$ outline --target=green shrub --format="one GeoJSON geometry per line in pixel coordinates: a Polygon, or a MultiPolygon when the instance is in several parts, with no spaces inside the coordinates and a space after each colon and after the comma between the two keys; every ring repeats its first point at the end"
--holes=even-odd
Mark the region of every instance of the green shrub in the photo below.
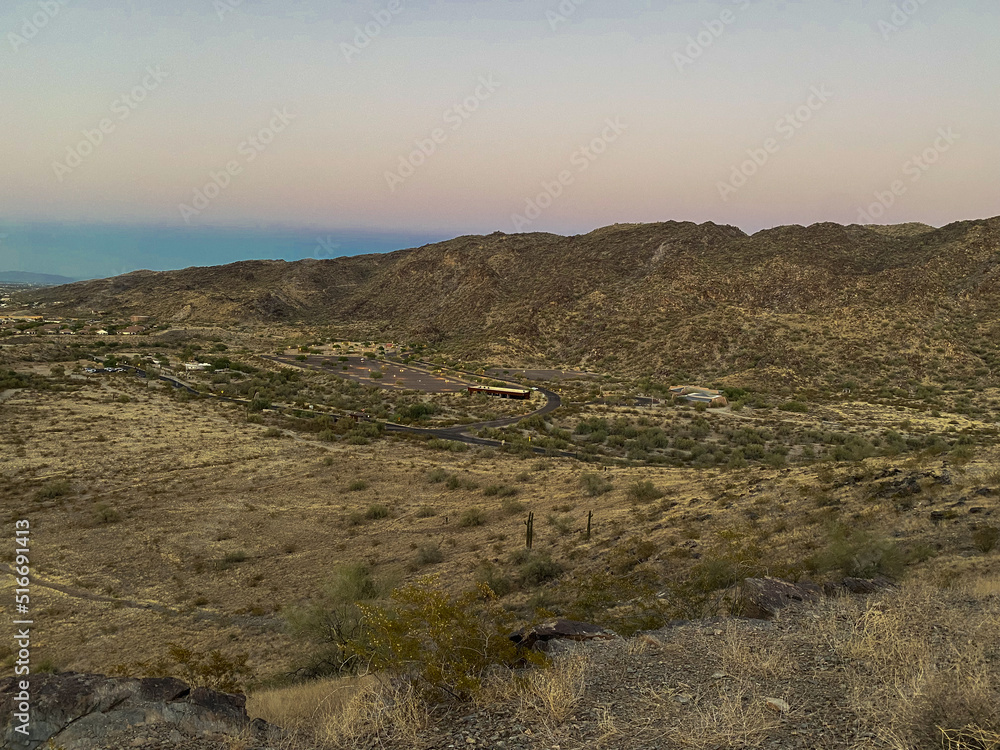
{"type": "Polygon", "coordinates": [[[416,518],[426,518],[435,516],[437,512],[434,508],[430,506],[424,505],[419,508],[416,512],[416,518]]]}
{"type": "Polygon", "coordinates": [[[35,498],[39,500],[54,499],[70,494],[72,490],[71,484],[66,480],[55,480],[47,483],[40,488],[35,494],[35,498]]]}
{"type": "Polygon", "coordinates": [[[995,548],[1000,540],[1000,528],[989,526],[984,526],[974,531],[972,537],[974,546],[983,554],[987,554],[995,548]]]}
{"type": "Polygon", "coordinates": [[[358,604],[373,602],[387,597],[392,587],[388,580],[376,577],[368,566],[361,564],[349,564],[338,567],[323,587],[314,601],[306,605],[288,607],[284,615],[292,636],[317,644],[318,649],[312,653],[301,670],[306,677],[355,672],[363,666],[359,655],[365,641],[364,628],[358,604]]]}
{"type": "Polygon", "coordinates": [[[581,485],[585,493],[591,497],[597,497],[610,492],[613,488],[613,483],[608,479],[597,473],[586,473],[580,476],[581,485]]]}
{"type": "Polygon", "coordinates": [[[347,487],[348,491],[353,492],[363,491],[369,487],[368,481],[357,479],[350,482],[347,487]]]}
{"type": "Polygon", "coordinates": [[[649,480],[643,481],[636,481],[629,485],[626,491],[626,495],[630,502],[637,504],[651,502],[662,497],[665,493],[659,489],[649,480]]]}
{"type": "Polygon", "coordinates": [[[241,653],[230,656],[219,650],[213,650],[204,655],[177,644],[168,644],[169,656],[175,665],[167,670],[193,686],[204,687],[225,692],[236,693],[245,691],[245,684],[251,673],[247,665],[249,654],[241,653]]]}
{"type": "Polygon", "coordinates": [[[476,571],[476,581],[478,585],[485,585],[499,597],[507,596],[514,588],[514,584],[510,577],[498,566],[489,562],[483,562],[476,571]]]}
{"type": "Polygon", "coordinates": [[[522,585],[535,586],[556,579],[562,575],[563,567],[558,563],[551,560],[547,555],[541,554],[537,555],[530,555],[526,561],[521,564],[519,571],[519,577],[522,585]]]}
{"type": "Polygon", "coordinates": [[[608,566],[612,572],[618,575],[623,575],[629,573],[637,566],[653,557],[659,550],[659,545],[650,540],[637,537],[633,537],[623,543],[618,544],[608,555],[608,566]]]}
{"type": "Polygon", "coordinates": [[[510,516],[522,513],[526,507],[523,503],[512,498],[505,498],[501,503],[501,511],[504,516],[510,516]]]}
{"type": "Polygon", "coordinates": [[[479,693],[486,675],[499,666],[511,668],[525,659],[538,662],[538,656],[521,653],[508,637],[514,626],[511,615],[500,605],[494,592],[486,587],[460,595],[454,595],[438,589],[432,577],[394,591],[388,604],[360,604],[367,633],[354,641],[356,654],[374,671],[383,671],[407,679],[431,699],[449,698],[467,701],[479,693]]]}
{"type": "Polygon", "coordinates": [[[479,508],[469,508],[463,512],[459,518],[458,523],[459,527],[465,528],[482,526],[486,521],[486,516],[483,510],[479,508]]]}
{"type": "Polygon", "coordinates": [[[102,502],[94,507],[94,515],[95,521],[99,524],[106,525],[115,523],[121,520],[122,516],[117,510],[102,502]]]}
{"type": "Polygon", "coordinates": [[[783,411],[799,413],[808,413],[809,409],[808,405],[802,402],[793,400],[785,403],[778,408],[783,411]]]}
{"type": "Polygon", "coordinates": [[[501,484],[492,484],[485,487],[483,491],[485,496],[512,497],[518,494],[518,488],[501,484]]]}
{"type": "Polygon", "coordinates": [[[441,563],[444,559],[444,554],[438,545],[425,544],[418,547],[416,558],[416,565],[423,566],[441,563]]]}
{"type": "Polygon", "coordinates": [[[369,520],[376,520],[388,518],[390,515],[390,511],[386,506],[379,504],[374,504],[369,507],[365,513],[365,518],[369,520]]]}
{"type": "Polygon", "coordinates": [[[818,571],[836,571],[846,576],[865,578],[870,578],[880,575],[899,577],[906,563],[906,558],[903,552],[894,541],[880,537],[863,530],[853,530],[838,525],[831,530],[828,543],[824,548],[810,558],[807,566],[818,571]]]}
{"type": "Polygon", "coordinates": [[[440,483],[446,480],[449,476],[447,471],[440,467],[438,467],[431,470],[427,473],[427,479],[429,483],[440,483]]]}
{"type": "Polygon", "coordinates": [[[217,568],[220,570],[227,570],[239,564],[244,562],[249,558],[245,551],[240,550],[227,553],[217,564],[217,568]]]}

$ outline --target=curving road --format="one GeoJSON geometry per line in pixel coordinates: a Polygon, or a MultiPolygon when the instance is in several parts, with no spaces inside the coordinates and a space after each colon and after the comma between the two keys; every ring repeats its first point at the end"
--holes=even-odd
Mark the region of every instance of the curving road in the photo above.
{"type": "MultiPolygon", "coordinates": [[[[537,388],[546,398],[546,403],[538,409],[526,415],[519,415],[481,422],[442,428],[420,428],[388,422],[381,422],[386,432],[402,432],[474,445],[501,448],[505,446],[503,442],[471,435],[469,431],[508,426],[531,416],[548,414],[562,405],[561,398],[556,392],[543,388],[537,388]]],[[[174,377],[158,374],[158,379],[198,396],[204,396],[227,402],[248,406],[250,401],[197,390],[186,383],[174,377]]],[[[532,451],[537,454],[575,458],[579,458],[578,453],[533,447],[532,451]]],[[[277,363],[302,369],[317,369],[306,365],[267,355],[259,355],[263,358],[277,363]]],[[[144,370],[128,365],[119,365],[142,378],[148,378],[148,373],[144,370]]],[[[311,416],[333,416],[338,418],[349,418],[361,415],[339,414],[332,414],[324,412],[307,413],[311,416]]],[[[453,371],[477,377],[474,373],[467,373],[463,371],[453,371]]],[[[519,387],[520,383],[501,380],[519,387]]]]}
{"type": "MultiPolygon", "coordinates": [[[[442,428],[420,428],[388,422],[382,422],[386,432],[403,432],[469,444],[493,447],[504,447],[504,442],[475,436],[467,433],[476,430],[508,426],[535,415],[545,415],[557,409],[562,405],[561,398],[557,393],[545,388],[537,388],[546,398],[546,403],[538,409],[528,414],[501,418],[494,420],[442,428]]],[[[291,361],[270,355],[259,355],[264,359],[300,369],[318,369],[297,361],[291,361]]],[[[558,451],[542,448],[532,448],[533,452],[544,455],[556,455],[564,457],[579,458],[576,452],[558,451]]],[[[477,374],[449,368],[449,372],[480,378],[477,374]]],[[[505,382],[516,387],[522,387],[520,383],[493,378],[501,382],[505,382]]],[[[437,367],[426,363],[416,363],[431,368],[437,367]]],[[[399,365],[404,364],[393,360],[387,360],[399,365]]]]}

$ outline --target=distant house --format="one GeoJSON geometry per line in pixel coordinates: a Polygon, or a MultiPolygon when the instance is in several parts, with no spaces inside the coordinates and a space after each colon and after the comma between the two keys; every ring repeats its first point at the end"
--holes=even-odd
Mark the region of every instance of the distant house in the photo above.
{"type": "Polygon", "coordinates": [[[134,315],[130,317],[130,322],[138,324],[139,323],[144,323],[149,321],[151,317],[142,315],[134,315]]]}
{"type": "Polygon", "coordinates": [[[703,403],[711,407],[723,407],[728,406],[728,401],[721,391],[693,386],[676,386],[670,388],[671,397],[673,401],[681,400],[692,403],[703,403]]]}
{"type": "Polygon", "coordinates": [[[190,372],[195,371],[205,371],[211,367],[210,363],[189,362],[183,364],[186,371],[190,372]]]}
{"type": "Polygon", "coordinates": [[[145,327],[136,325],[138,326],[131,326],[121,331],[122,335],[137,335],[142,333],[146,331],[145,327]]]}

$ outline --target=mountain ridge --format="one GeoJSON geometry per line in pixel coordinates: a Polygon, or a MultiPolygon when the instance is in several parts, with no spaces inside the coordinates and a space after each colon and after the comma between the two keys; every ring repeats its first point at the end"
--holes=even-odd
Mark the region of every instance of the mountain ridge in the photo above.
{"type": "MultiPolygon", "coordinates": [[[[223,325],[291,323],[335,326],[347,333],[425,340],[465,357],[555,361],[576,365],[598,362],[638,371],[688,370],[718,377],[759,366],[760,359],[788,363],[797,377],[822,370],[822,354],[802,338],[826,338],[836,357],[851,356],[859,338],[871,340],[885,365],[902,343],[918,347],[963,328],[955,361],[982,359],[970,353],[978,334],[991,340],[1000,330],[1000,218],[957,222],[936,229],[914,224],[877,228],[829,223],[776,227],[749,235],[735,227],[711,223],[671,222],[613,225],[570,237],[543,233],[474,235],[388,253],[321,260],[253,261],[164,272],[142,272],[37,291],[19,297],[54,311],[99,308],[126,314],[151,314],[160,320],[223,325]]],[[[923,351],[921,361],[936,359],[923,351]]]]}

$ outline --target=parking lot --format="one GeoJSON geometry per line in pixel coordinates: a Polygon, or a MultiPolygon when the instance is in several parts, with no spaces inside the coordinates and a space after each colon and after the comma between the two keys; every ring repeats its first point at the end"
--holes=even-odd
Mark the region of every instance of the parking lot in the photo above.
{"type": "Polygon", "coordinates": [[[287,355],[274,358],[288,364],[323,371],[370,386],[374,385],[387,390],[414,390],[432,393],[457,393],[465,390],[469,385],[452,377],[434,375],[411,367],[360,356],[348,356],[344,362],[337,356],[309,355],[305,361],[287,355]],[[374,380],[371,376],[372,372],[382,372],[382,377],[374,380]]]}

